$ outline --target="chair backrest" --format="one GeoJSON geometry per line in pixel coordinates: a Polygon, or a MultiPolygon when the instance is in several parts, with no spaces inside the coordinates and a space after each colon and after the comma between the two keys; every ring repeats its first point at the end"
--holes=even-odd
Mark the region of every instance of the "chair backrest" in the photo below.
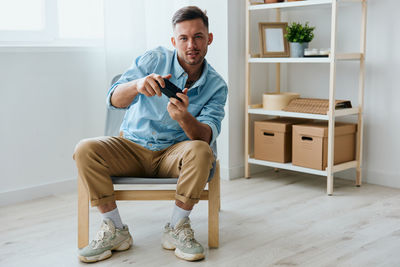
{"type": "MultiPolygon", "coordinates": [[[[126,112],[126,110],[120,109],[107,109],[106,119],[105,130],[105,135],[108,136],[119,136],[119,132],[121,124],[122,124],[123,118],[126,112]]],[[[121,74],[115,76],[112,80],[111,85],[118,81],[121,76],[121,74]]]]}

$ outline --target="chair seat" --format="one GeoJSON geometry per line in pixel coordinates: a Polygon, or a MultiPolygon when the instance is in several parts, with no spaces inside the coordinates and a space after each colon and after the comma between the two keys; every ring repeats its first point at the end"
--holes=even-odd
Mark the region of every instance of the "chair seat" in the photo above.
{"type": "Polygon", "coordinates": [[[133,177],[111,177],[113,184],[177,184],[178,178],[153,178],[133,177]]]}

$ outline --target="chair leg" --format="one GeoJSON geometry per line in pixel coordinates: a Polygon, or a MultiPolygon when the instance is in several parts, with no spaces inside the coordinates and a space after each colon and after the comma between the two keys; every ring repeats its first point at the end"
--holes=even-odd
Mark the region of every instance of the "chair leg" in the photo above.
{"type": "Polygon", "coordinates": [[[219,170],[217,169],[213,178],[210,182],[208,187],[209,191],[208,208],[209,212],[208,217],[208,244],[209,248],[219,248],[219,220],[220,198],[219,186],[220,184],[220,177],[219,170]]]}
{"type": "Polygon", "coordinates": [[[218,211],[222,210],[221,209],[221,200],[220,185],[220,174],[218,171],[218,181],[217,185],[218,201],[218,211]]]}
{"type": "Polygon", "coordinates": [[[78,248],[82,248],[88,245],[89,239],[89,196],[87,190],[85,186],[80,178],[78,178],[78,248]]]}

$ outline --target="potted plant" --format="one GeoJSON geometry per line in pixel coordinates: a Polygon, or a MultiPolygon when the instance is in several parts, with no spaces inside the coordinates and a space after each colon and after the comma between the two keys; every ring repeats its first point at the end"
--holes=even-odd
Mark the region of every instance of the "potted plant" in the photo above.
{"type": "Polygon", "coordinates": [[[304,49],[308,47],[309,43],[314,37],[313,31],[315,28],[308,25],[308,21],[303,25],[299,23],[294,22],[292,23],[286,27],[286,32],[285,37],[288,41],[290,45],[290,53],[291,57],[303,57],[304,55],[304,49]]]}

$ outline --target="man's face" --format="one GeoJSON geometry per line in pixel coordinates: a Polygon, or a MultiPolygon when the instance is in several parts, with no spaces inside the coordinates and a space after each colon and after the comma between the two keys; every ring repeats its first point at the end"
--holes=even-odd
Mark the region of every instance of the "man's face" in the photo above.
{"type": "Polygon", "coordinates": [[[173,46],[177,49],[178,53],[178,57],[181,64],[191,65],[192,66],[202,64],[204,58],[207,52],[208,45],[210,45],[213,38],[212,33],[208,33],[208,29],[200,18],[198,19],[183,21],[175,25],[174,31],[174,35],[171,39],[173,46]]]}

